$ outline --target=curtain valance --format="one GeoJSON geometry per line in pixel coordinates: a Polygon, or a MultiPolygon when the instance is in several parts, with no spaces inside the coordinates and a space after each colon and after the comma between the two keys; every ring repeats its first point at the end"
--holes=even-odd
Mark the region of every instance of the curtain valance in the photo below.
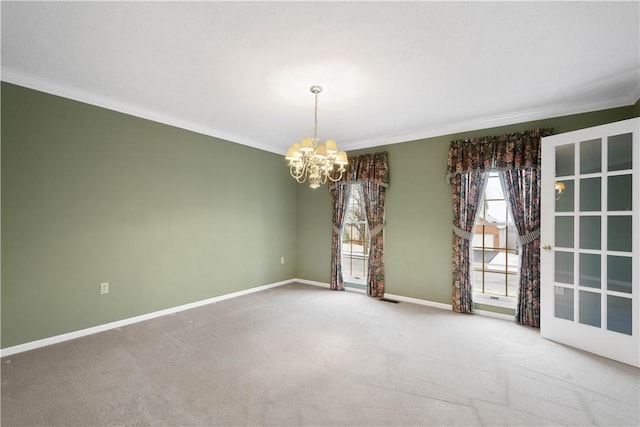
{"type": "Polygon", "coordinates": [[[347,170],[343,175],[342,179],[336,183],[334,183],[329,187],[332,188],[339,184],[345,184],[357,182],[372,182],[388,188],[389,183],[388,152],[379,152],[371,154],[366,154],[358,156],[352,156],[348,158],[349,163],[347,166],[347,170]]]}
{"type": "Polygon", "coordinates": [[[545,128],[532,130],[520,133],[515,133],[498,136],[488,136],[469,139],[452,141],[450,144],[446,180],[451,183],[454,176],[472,171],[509,170],[528,169],[538,169],[541,165],[541,138],[552,134],[552,129],[545,128]]]}

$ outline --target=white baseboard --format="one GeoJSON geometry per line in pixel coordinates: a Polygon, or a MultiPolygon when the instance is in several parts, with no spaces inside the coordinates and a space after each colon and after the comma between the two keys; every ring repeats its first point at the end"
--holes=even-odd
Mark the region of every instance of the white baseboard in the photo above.
{"type": "MultiPolygon", "coordinates": [[[[421,305],[443,309],[450,311],[452,310],[452,305],[425,300],[413,298],[390,294],[385,294],[385,298],[421,305]]],[[[490,311],[473,309],[473,314],[483,316],[490,317],[503,320],[514,321],[515,319],[513,315],[492,312],[490,311]]]]}
{"type": "Polygon", "coordinates": [[[222,301],[233,298],[296,282],[304,283],[298,279],[292,279],[243,290],[182,305],[113,322],[46,338],[2,349],[0,349],[0,357],[4,357],[47,346],[94,334],[167,315],[222,301]]]}
{"type": "MultiPolygon", "coordinates": [[[[427,306],[448,310],[452,310],[452,306],[450,304],[446,304],[425,300],[398,295],[385,293],[384,297],[386,298],[409,303],[427,306]]],[[[291,281],[293,282],[327,288],[330,288],[330,284],[326,283],[295,278],[291,281]]],[[[366,294],[366,291],[358,289],[346,287],[345,290],[348,291],[366,294]]]]}
{"type": "MultiPolygon", "coordinates": [[[[326,288],[331,286],[327,283],[296,278],[273,283],[190,303],[109,323],[38,340],[6,348],[0,350],[0,357],[4,357],[47,346],[105,331],[156,318],[241,296],[292,283],[298,283],[326,288]]],[[[415,304],[438,308],[452,311],[452,305],[392,294],[385,294],[385,298],[415,304]]],[[[513,316],[474,309],[475,314],[513,321],[513,316]]],[[[354,292],[367,293],[356,289],[347,289],[354,292]]]]}
{"type": "Polygon", "coordinates": [[[449,304],[447,304],[420,299],[385,293],[384,297],[389,299],[421,305],[452,311],[452,306],[449,304]]]}
{"type": "Polygon", "coordinates": [[[330,288],[330,284],[321,282],[302,279],[296,278],[289,281],[291,282],[295,282],[309,285],[322,287],[326,288],[330,288]]]}

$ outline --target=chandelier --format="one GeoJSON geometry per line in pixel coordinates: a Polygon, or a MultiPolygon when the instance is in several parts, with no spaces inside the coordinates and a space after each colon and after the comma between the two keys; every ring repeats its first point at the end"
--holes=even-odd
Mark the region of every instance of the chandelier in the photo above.
{"type": "Polygon", "coordinates": [[[290,146],[285,157],[288,162],[291,176],[299,183],[303,183],[308,180],[311,188],[317,188],[327,183],[327,181],[336,182],[341,179],[342,175],[346,171],[345,167],[348,163],[346,151],[338,151],[335,140],[328,139],[324,144],[318,144],[319,140],[317,135],[318,121],[317,117],[318,103],[318,94],[323,91],[321,86],[315,85],[309,89],[315,95],[314,137],[304,137],[300,143],[295,143],[290,146]]]}

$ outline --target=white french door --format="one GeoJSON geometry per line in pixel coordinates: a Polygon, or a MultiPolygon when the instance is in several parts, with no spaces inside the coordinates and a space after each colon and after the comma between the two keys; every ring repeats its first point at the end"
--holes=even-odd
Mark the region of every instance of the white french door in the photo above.
{"type": "Polygon", "coordinates": [[[545,338],[572,346],[632,365],[640,367],[640,288],[640,221],[640,118],[637,118],[542,138],[541,263],[541,335],[545,338]]]}

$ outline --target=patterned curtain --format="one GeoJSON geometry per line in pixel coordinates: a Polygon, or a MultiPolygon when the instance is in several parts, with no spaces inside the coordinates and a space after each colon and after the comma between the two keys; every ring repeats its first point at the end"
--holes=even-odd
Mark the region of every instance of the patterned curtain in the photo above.
{"type": "Polygon", "coordinates": [[[333,227],[332,238],[331,268],[330,289],[344,291],[344,285],[342,272],[341,255],[341,232],[344,220],[344,215],[346,208],[346,196],[348,192],[348,185],[335,185],[330,190],[333,204],[332,215],[332,223],[333,227]]]}
{"type": "MultiPolygon", "coordinates": [[[[340,181],[329,186],[330,191],[334,194],[334,190],[341,187],[345,189],[349,186],[343,184],[362,183],[367,220],[371,236],[371,240],[368,267],[367,286],[369,295],[379,297],[384,295],[385,280],[384,275],[384,236],[383,232],[384,226],[384,206],[386,190],[389,184],[388,153],[382,152],[350,157],[347,171],[340,181]]],[[[344,289],[342,282],[339,237],[332,249],[331,289],[334,289],[333,276],[340,277],[340,283],[344,289]]],[[[335,236],[335,220],[339,202],[343,224],[346,194],[343,194],[343,199],[334,196],[334,238],[335,236]]],[[[335,289],[340,289],[337,284],[335,289]]]]}
{"type": "Polygon", "coordinates": [[[519,321],[524,324],[539,327],[539,247],[541,138],[552,134],[552,129],[538,129],[526,132],[454,141],[450,143],[446,180],[452,184],[454,215],[453,232],[453,311],[470,312],[472,308],[471,295],[466,295],[470,277],[470,255],[468,247],[473,224],[468,228],[462,228],[474,208],[467,206],[477,204],[479,197],[475,192],[481,181],[477,174],[484,176],[485,172],[494,171],[503,171],[506,188],[522,244],[519,300],[517,316],[519,321]]]}
{"type": "Polygon", "coordinates": [[[484,172],[476,171],[472,171],[458,175],[452,178],[453,237],[452,248],[453,252],[452,263],[452,278],[453,294],[452,301],[453,311],[463,313],[471,313],[473,309],[472,293],[471,254],[471,241],[480,199],[485,186],[486,176],[484,172]]]}
{"type": "Polygon", "coordinates": [[[383,233],[384,221],[384,210],[386,187],[372,181],[369,181],[362,184],[363,193],[365,202],[365,208],[367,221],[370,233],[370,243],[367,280],[367,292],[369,296],[380,297],[384,296],[385,279],[384,274],[384,262],[383,258],[384,250],[384,237],[383,233]]]}
{"type": "Polygon", "coordinates": [[[539,169],[521,169],[503,172],[505,187],[513,215],[514,221],[520,237],[520,271],[518,301],[516,316],[517,321],[522,324],[538,328],[540,327],[540,203],[541,184],[539,169]]]}
{"type": "Polygon", "coordinates": [[[339,183],[352,183],[357,182],[361,183],[370,182],[374,182],[386,187],[388,187],[389,183],[388,152],[379,152],[377,153],[349,157],[349,163],[347,167],[347,172],[343,176],[339,183]]]}
{"type": "Polygon", "coordinates": [[[483,137],[464,140],[452,141],[450,145],[446,178],[449,183],[454,176],[474,171],[498,171],[537,168],[541,168],[540,145],[540,139],[553,133],[551,129],[539,129],[521,133],[508,134],[500,136],[483,137]]]}

